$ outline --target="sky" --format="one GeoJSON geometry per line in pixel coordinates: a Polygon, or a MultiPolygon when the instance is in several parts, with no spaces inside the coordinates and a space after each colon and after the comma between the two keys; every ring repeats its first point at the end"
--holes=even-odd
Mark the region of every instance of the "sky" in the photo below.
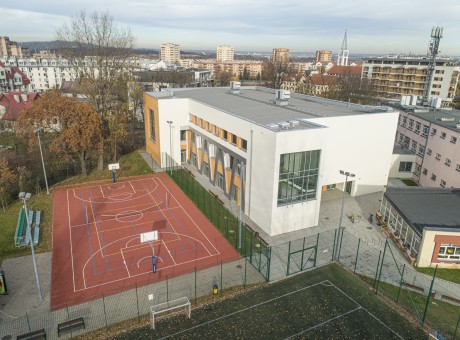
{"type": "Polygon", "coordinates": [[[109,11],[119,26],[129,27],[136,38],[136,47],[158,49],[162,43],[170,42],[182,45],[180,50],[204,49],[215,50],[216,46],[225,44],[233,46],[236,51],[269,51],[278,47],[288,48],[292,51],[314,51],[324,49],[337,53],[342,43],[345,28],[348,32],[348,48],[351,54],[426,53],[432,26],[444,26],[444,35],[440,45],[441,55],[460,55],[460,0],[387,0],[383,1],[365,0],[332,1],[326,0],[171,0],[164,1],[154,0],[19,0],[0,3],[0,35],[9,36],[12,41],[47,41],[56,39],[56,30],[80,10],[93,11],[109,11]]]}

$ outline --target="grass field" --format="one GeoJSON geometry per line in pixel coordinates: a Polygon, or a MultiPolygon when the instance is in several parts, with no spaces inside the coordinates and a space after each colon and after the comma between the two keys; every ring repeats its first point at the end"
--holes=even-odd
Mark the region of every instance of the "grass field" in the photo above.
{"type": "Polygon", "coordinates": [[[238,338],[251,339],[283,339],[287,338],[302,339],[394,339],[402,338],[409,339],[420,339],[426,337],[426,333],[416,324],[394,310],[375,295],[368,285],[344,270],[338,264],[332,264],[236,296],[230,299],[219,301],[193,310],[191,320],[182,315],[158,320],[156,330],[145,327],[108,338],[121,340],[128,339],[154,339],[158,338],[195,339],[238,338]]]}
{"type": "MultiPolygon", "coordinates": [[[[30,247],[16,247],[14,243],[14,235],[16,228],[18,218],[18,214],[21,204],[19,200],[7,206],[6,211],[0,210],[0,265],[5,258],[26,255],[31,253],[30,247]]],[[[37,252],[44,252],[51,251],[52,245],[51,238],[52,228],[53,200],[53,194],[46,195],[46,191],[42,191],[39,195],[32,194],[32,198],[27,202],[28,209],[40,210],[42,215],[42,221],[40,227],[40,241],[36,249],[37,252]]],[[[120,169],[118,173],[119,178],[154,173],[137,151],[135,151],[120,158],[120,169]]],[[[111,172],[107,171],[94,171],[86,177],[80,176],[76,176],[68,179],[60,183],[56,186],[82,183],[107,180],[111,180],[111,172]]]]}
{"type": "MultiPolygon", "coordinates": [[[[438,268],[436,273],[436,277],[442,279],[453,282],[459,284],[460,284],[460,269],[450,269],[438,268]]],[[[420,268],[416,267],[417,271],[428,275],[433,276],[434,270],[434,268],[420,268]]]]}
{"type": "Polygon", "coordinates": [[[418,184],[412,180],[408,179],[402,179],[401,181],[407,186],[418,186],[418,184]]]}

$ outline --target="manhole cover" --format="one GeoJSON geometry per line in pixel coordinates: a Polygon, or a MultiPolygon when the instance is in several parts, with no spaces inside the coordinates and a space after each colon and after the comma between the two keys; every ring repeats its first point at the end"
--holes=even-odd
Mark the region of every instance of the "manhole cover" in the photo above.
{"type": "Polygon", "coordinates": [[[326,220],[329,220],[329,217],[325,217],[326,220]]]}
{"type": "Polygon", "coordinates": [[[242,265],[239,264],[235,267],[239,269],[242,268],[242,265]]]}
{"type": "Polygon", "coordinates": [[[366,228],[369,229],[369,230],[373,228],[369,226],[366,228]]]}

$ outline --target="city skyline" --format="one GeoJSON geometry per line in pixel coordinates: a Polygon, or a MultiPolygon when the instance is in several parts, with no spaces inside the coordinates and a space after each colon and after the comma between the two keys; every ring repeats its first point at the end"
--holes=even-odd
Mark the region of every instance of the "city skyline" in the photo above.
{"type": "Polygon", "coordinates": [[[405,0],[390,0],[383,3],[374,3],[370,9],[368,2],[361,0],[355,0],[344,3],[336,3],[329,1],[302,3],[288,0],[280,4],[270,0],[260,0],[249,3],[238,0],[227,2],[184,0],[177,0],[157,5],[146,0],[124,1],[119,0],[91,2],[87,0],[76,1],[72,0],[66,1],[66,6],[57,6],[54,1],[46,0],[39,2],[26,0],[2,4],[0,9],[3,14],[0,26],[0,34],[9,36],[13,41],[54,41],[56,29],[60,27],[81,9],[85,9],[89,12],[109,10],[118,24],[130,27],[136,38],[136,47],[159,49],[160,45],[168,42],[180,44],[182,50],[204,49],[213,50],[219,45],[231,45],[238,51],[270,51],[274,48],[284,47],[294,51],[313,51],[326,48],[337,54],[342,42],[344,30],[348,29],[348,47],[351,54],[426,53],[432,26],[444,26],[444,36],[441,42],[441,55],[460,55],[460,45],[455,40],[460,34],[457,16],[460,12],[460,5],[457,1],[449,0],[434,4],[425,0],[416,2],[405,0]]]}

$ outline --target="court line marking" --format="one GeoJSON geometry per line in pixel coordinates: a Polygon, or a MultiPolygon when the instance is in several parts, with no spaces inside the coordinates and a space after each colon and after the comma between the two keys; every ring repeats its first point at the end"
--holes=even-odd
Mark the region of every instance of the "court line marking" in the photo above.
{"type": "MultiPolygon", "coordinates": [[[[96,220],[93,208],[93,206],[90,202],[91,211],[93,216],[93,222],[90,224],[94,224],[97,236],[97,237],[99,244],[101,250],[102,248],[101,241],[99,236],[99,232],[96,223],[97,223],[96,220]]],[[[102,258],[104,257],[102,251],[101,254],[102,258]]]]}
{"type": "Polygon", "coordinates": [[[126,263],[126,262],[123,252],[123,248],[120,248],[120,252],[123,259],[124,264],[126,268],[128,275],[129,279],[131,277],[128,267],[126,263]]]}
{"type": "Polygon", "coordinates": [[[358,310],[362,309],[364,309],[360,306],[356,308],[347,312],[341,314],[335,317],[329,319],[313,326],[307,329],[301,331],[295,334],[289,336],[285,338],[285,340],[288,339],[298,336],[304,333],[314,329],[318,327],[322,326],[330,322],[338,319],[344,316],[352,313],[358,310]]]}
{"type": "MultiPolygon", "coordinates": [[[[146,196],[148,193],[153,192],[157,189],[158,185],[154,178],[149,178],[146,180],[152,180],[153,182],[156,186],[145,194],[138,196],[133,197],[133,198],[126,199],[123,201],[131,201],[146,196]]],[[[99,201],[89,200],[83,199],[83,202],[84,201],[88,202],[92,201],[93,203],[106,204],[120,203],[120,201],[114,201],[112,202],[107,200],[103,201],[99,201]]],[[[101,185],[97,185],[99,186],[89,186],[84,188],[91,188],[98,187],[101,189],[101,185]]],[[[93,196],[94,199],[99,198],[107,198],[103,195],[102,196],[93,196]]],[[[75,199],[80,200],[82,200],[82,199],[77,197],[75,194],[75,188],[73,188],[74,194],[75,199]]],[[[134,180],[137,181],[142,181],[140,180],[134,180]]],[[[76,188],[79,189],[83,189],[81,188],[76,188]]]]}
{"type": "MultiPolygon", "coordinates": [[[[87,289],[85,273],[86,267],[88,263],[98,252],[102,252],[103,249],[113,244],[121,241],[121,240],[129,238],[134,239],[138,238],[137,234],[136,236],[131,235],[116,240],[109,243],[110,244],[104,245],[102,249],[97,250],[94,254],[89,257],[82,269],[82,275],[84,283],[84,289],[77,290],[74,292],[76,292],[87,289]]],[[[192,260],[178,263],[175,263],[175,265],[163,268],[161,269],[164,269],[180,265],[187,263],[194,262],[198,260],[215,256],[219,255],[217,254],[212,254],[208,251],[209,255],[201,258],[196,258],[192,260]]],[[[182,236],[194,239],[196,241],[204,246],[202,242],[190,236],[182,234],[182,236]]],[[[115,281],[106,282],[102,284],[94,286],[91,286],[90,288],[110,283],[115,282],[121,280],[121,279],[115,281]]],[[[160,232],[162,233],[173,234],[175,233],[167,232],[160,232]]],[[[138,274],[136,275],[132,275],[135,276],[140,275],[142,274],[138,274]]],[[[127,278],[122,278],[122,279],[126,279],[127,278]]],[[[122,249],[121,247],[120,250],[122,249]]]]}
{"type": "MultiPolygon", "coordinates": [[[[85,226],[85,223],[81,223],[83,224],[77,224],[71,225],[72,228],[81,227],[81,226],[85,226]]],[[[100,222],[103,222],[116,221],[116,218],[112,218],[110,219],[104,219],[104,220],[100,222]]],[[[163,220],[164,219],[157,220],[159,219],[154,219],[156,220],[152,220],[146,221],[145,223],[159,221],[163,220]]],[[[154,210],[150,212],[145,213],[154,213],[161,212],[158,210],[154,210]]],[[[111,229],[102,231],[100,232],[104,232],[112,230],[116,230],[119,228],[115,228],[111,229]]],[[[101,217],[104,216],[117,216],[115,215],[100,215],[101,217]]],[[[174,208],[169,208],[172,209],[180,209],[180,207],[176,207],[174,208]]],[[[121,208],[119,209],[115,209],[118,210],[123,209],[127,209],[125,208],[121,208]]],[[[151,209],[152,205],[150,202],[150,207],[151,209]]],[[[144,224],[144,221],[143,223],[139,223],[141,224],[144,224]]],[[[137,207],[138,206],[134,206],[132,207],[137,207]]],[[[114,210],[112,210],[110,211],[116,211],[114,210]]],[[[122,226],[123,228],[126,226],[122,226]]],[[[131,207],[127,207],[130,208],[132,208],[131,207]]],[[[159,202],[162,203],[164,202],[159,202]]],[[[145,210],[147,209],[142,209],[145,210]]]]}
{"type": "Polygon", "coordinates": [[[206,325],[226,318],[252,309],[260,306],[277,300],[288,296],[296,293],[313,287],[321,284],[326,281],[322,281],[290,292],[276,297],[245,308],[244,309],[240,309],[236,311],[220,317],[202,323],[181,331],[177,332],[173,334],[170,334],[165,337],[159,339],[165,339],[179,335],[189,331],[206,325]]]}
{"type": "MultiPolygon", "coordinates": [[[[162,181],[161,179],[158,179],[159,181],[165,189],[174,199],[179,206],[192,222],[199,230],[206,239],[211,245],[217,253],[217,254],[221,254],[220,253],[215,246],[214,243],[209,240],[209,239],[197,224],[194,219],[191,218],[191,217],[178,201],[176,198],[169,190],[162,181]]],[[[199,212],[202,214],[203,214],[201,211],[199,212]]]]}
{"type": "Polygon", "coordinates": [[[110,196],[104,197],[106,198],[115,201],[122,202],[120,201],[125,201],[129,199],[133,196],[133,193],[125,193],[127,194],[123,194],[110,196]],[[129,197],[123,198],[116,198],[114,197],[126,196],[126,195],[129,197]]]}
{"type": "MultiPolygon", "coordinates": [[[[163,241],[162,239],[162,243],[166,249],[169,255],[173,261],[173,262],[176,266],[177,264],[172,255],[169,249],[166,245],[167,244],[163,242],[163,241]]],[[[209,252],[208,253],[209,255],[209,252]]]]}
{"type": "MultiPolygon", "coordinates": [[[[137,262],[137,266],[139,270],[140,269],[140,265],[139,267],[140,262],[144,261],[146,259],[150,259],[153,257],[151,256],[148,256],[144,257],[138,260],[140,261],[137,262]]],[[[157,256],[158,259],[162,262],[164,262],[162,258],[157,256]]]]}
{"type": "Polygon", "coordinates": [[[69,231],[70,245],[71,262],[72,266],[72,274],[73,282],[74,292],[76,291],[75,278],[74,262],[73,255],[72,236],[72,232],[70,211],[70,205],[68,191],[67,189],[66,194],[67,198],[68,218],[69,231]]]}
{"type": "Polygon", "coordinates": [[[404,338],[400,335],[378,318],[372,313],[360,304],[346,293],[341,289],[338,287],[333,283],[328,280],[325,281],[327,281],[336,289],[339,291],[348,298],[363,309],[364,310],[371,316],[376,320],[383,325],[394,334],[401,339],[403,339],[404,338]]]}
{"type": "Polygon", "coordinates": [[[124,181],[122,184],[123,185],[117,188],[116,186],[116,188],[112,188],[113,185],[108,185],[107,188],[111,190],[117,190],[124,189],[125,187],[124,181]]]}

